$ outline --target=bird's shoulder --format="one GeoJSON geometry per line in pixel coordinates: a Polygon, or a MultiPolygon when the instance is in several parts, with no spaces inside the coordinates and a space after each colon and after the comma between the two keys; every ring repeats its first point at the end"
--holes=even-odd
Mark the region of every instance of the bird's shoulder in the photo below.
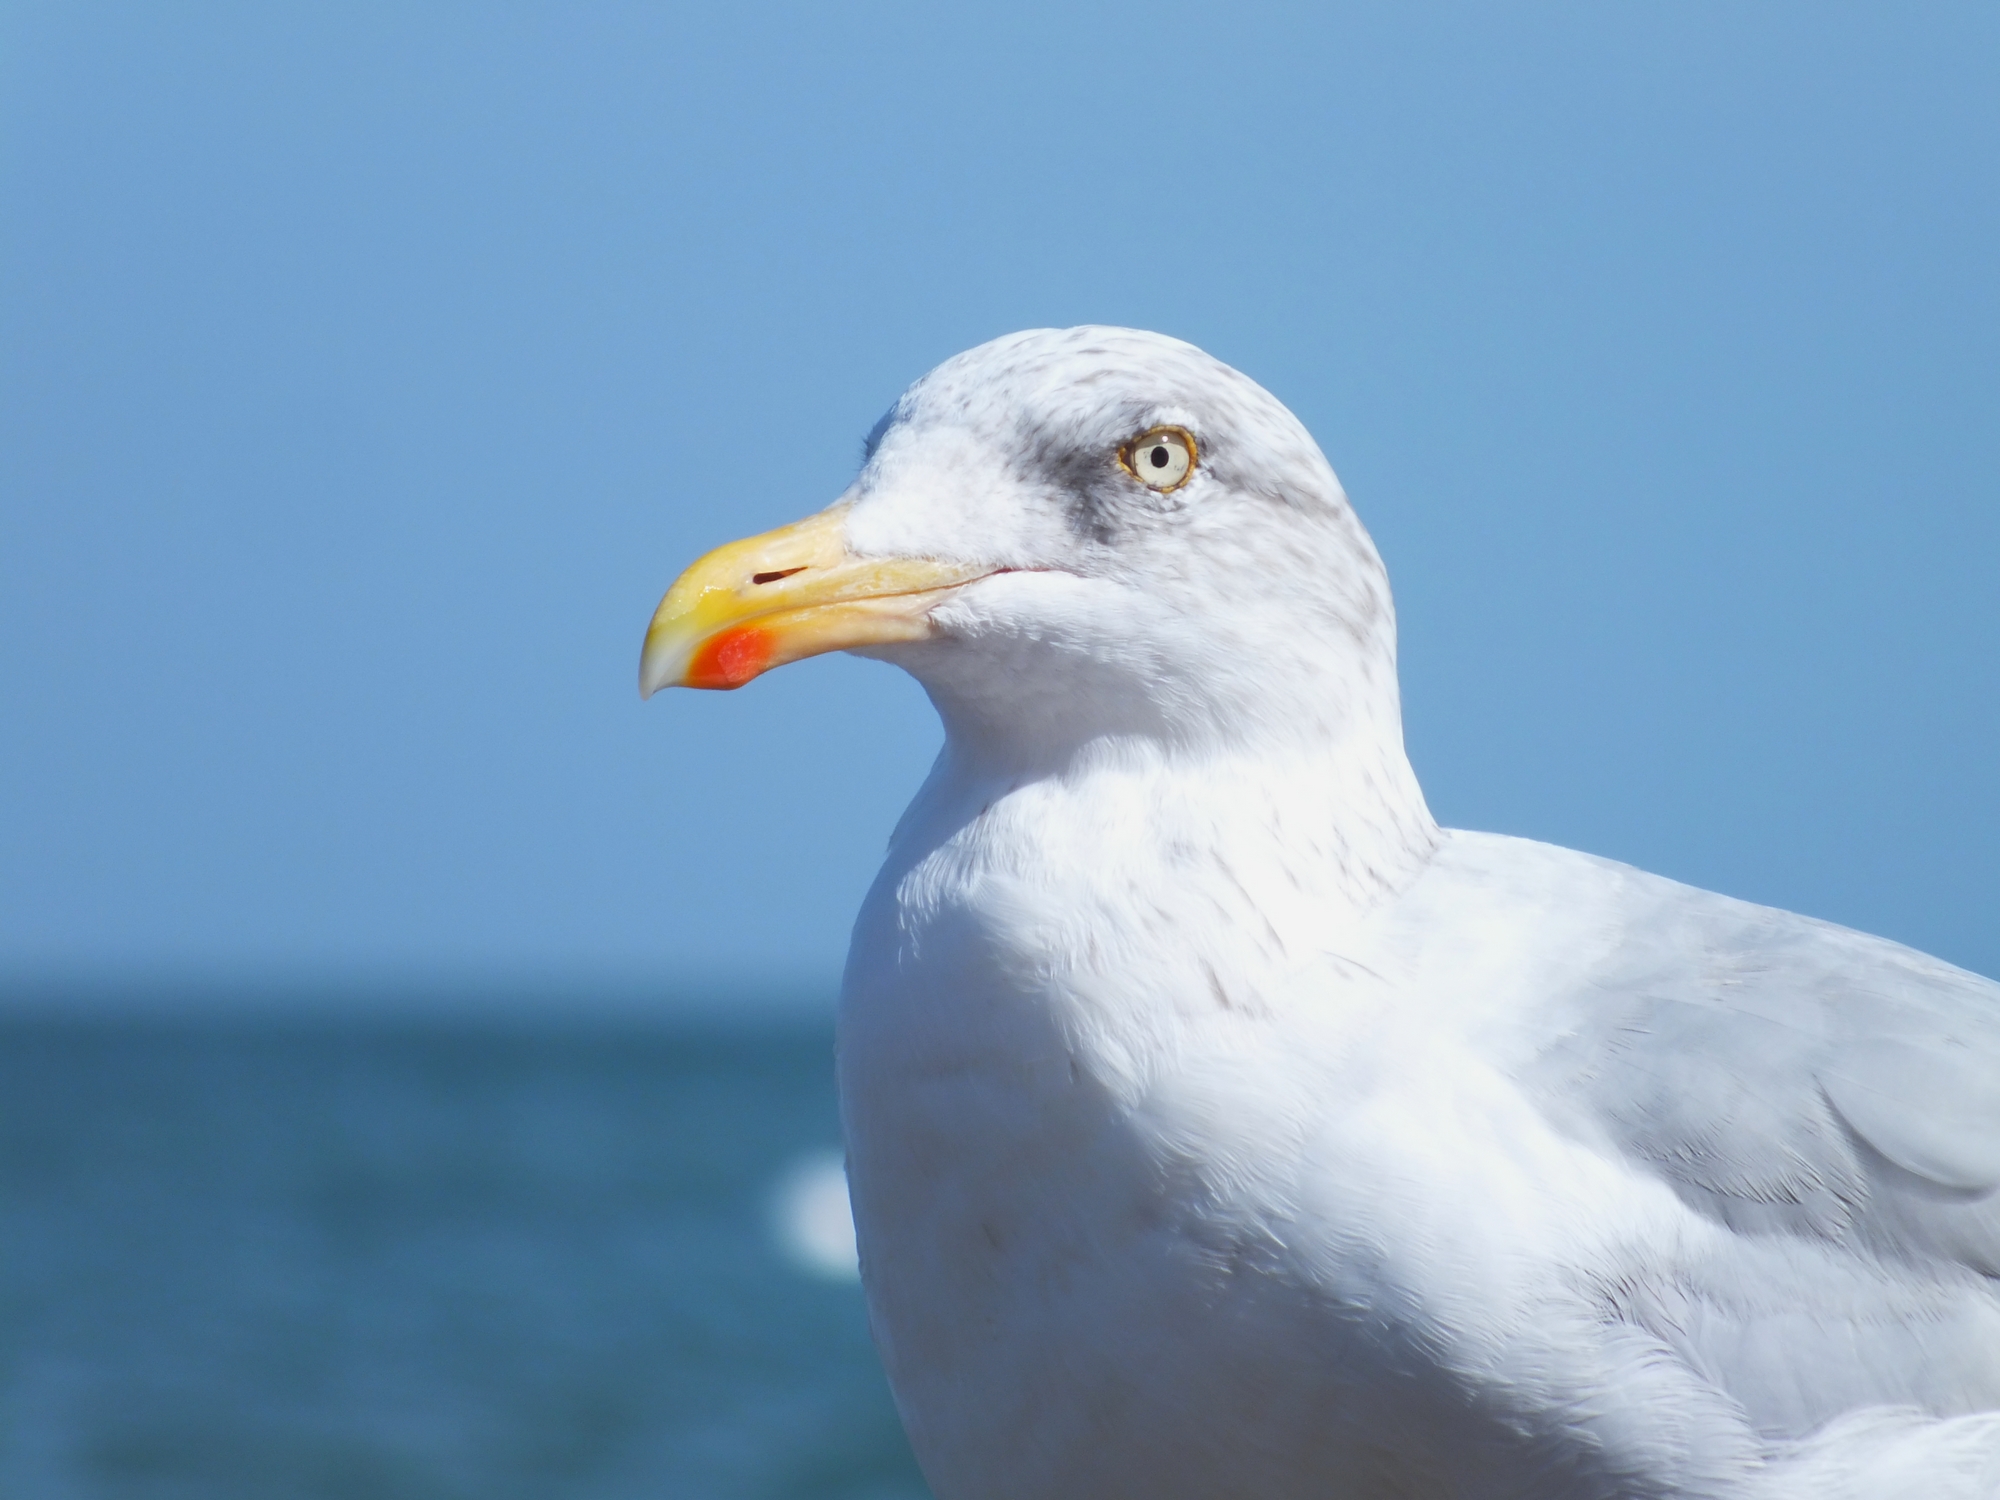
{"type": "Polygon", "coordinates": [[[1870,1245],[1877,1253],[1937,1257],[2000,1276],[2000,985],[1907,947],[1818,920],[1704,891],[1600,858],[1502,836],[1452,833],[1394,920],[1425,936],[1430,990],[1456,987],[1462,1003],[1493,1008],[1484,1025],[1506,1029],[1493,1054],[1558,1127],[1589,1139],[1668,1183],[1690,1207],[1739,1231],[1796,1234],[1870,1245]]]}

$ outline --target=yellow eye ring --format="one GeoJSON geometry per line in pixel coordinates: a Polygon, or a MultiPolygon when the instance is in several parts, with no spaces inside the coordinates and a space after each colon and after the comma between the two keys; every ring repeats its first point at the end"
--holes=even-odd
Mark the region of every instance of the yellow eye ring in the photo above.
{"type": "Polygon", "coordinates": [[[1129,441],[1117,451],[1118,464],[1132,477],[1156,492],[1165,494],[1181,487],[1193,476],[1198,464],[1198,446],[1192,433],[1178,426],[1161,426],[1150,429],[1129,441]]]}

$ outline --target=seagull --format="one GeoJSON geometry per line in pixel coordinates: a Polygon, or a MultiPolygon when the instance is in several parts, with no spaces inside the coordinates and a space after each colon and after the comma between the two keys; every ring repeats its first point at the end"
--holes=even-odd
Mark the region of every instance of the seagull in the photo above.
{"type": "Polygon", "coordinates": [[[1529,840],[1438,827],[1404,753],[1388,576],[1332,469],[1300,421],[1252,380],[1184,342],[1142,331],[1085,327],[1015,333],[952,358],[912,385],[869,435],[854,484],[826,511],[703,556],[668,591],[645,637],[640,687],[736,688],[779,664],[839,649],[897,664],[924,686],[946,730],[938,761],[899,824],[855,925],[839,1008],[837,1058],[850,1190],[871,1326],[914,1451],[939,1500],[1884,1500],[2000,1497],[2000,985],[1894,943],[1529,840]]]}

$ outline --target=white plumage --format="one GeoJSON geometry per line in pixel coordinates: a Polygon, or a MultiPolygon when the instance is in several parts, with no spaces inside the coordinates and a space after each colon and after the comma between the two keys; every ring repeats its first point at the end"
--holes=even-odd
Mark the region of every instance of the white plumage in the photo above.
{"type": "Polygon", "coordinates": [[[2000,986],[1893,944],[1533,842],[1437,828],[1402,751],[1391,601],[1382,565],[1312,438],[1267,392],[1188,345],[1146,333],[1092,328],[1016,334],[951,360],[910,389],[878,429],[842,514],[856,557],[944,559],[987,574],[944,594],[925,638],[870,647],[924,683],[948,730],[940,760],[903,820],[856,926],[840,1014],[839,1071],[864,1280],[876,1334],[915,1448],[941,1500],[1733,1497],[2000,1497],[2000,986]],[[1113,460],[1122,443],[1163,423],[1193,434],[1200,458],[1185,487],[1157,494],[1113,460]]]}

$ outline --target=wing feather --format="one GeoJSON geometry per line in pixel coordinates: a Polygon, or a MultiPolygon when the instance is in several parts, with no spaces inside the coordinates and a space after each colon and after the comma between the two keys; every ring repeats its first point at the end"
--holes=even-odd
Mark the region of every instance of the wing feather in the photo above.
{"type": "Polygon", "coordinates": [[[1536,1060],[1542,1095],[1570,1109],[1580,1102],[1623,1153],[1663,1177],[1688,1203],[1735,1230],[1867,1243],[1881,1252],[1951,1261],[1989,1277],[2000,1271],[2000,985],[1889,941],[1617,868],[1629,890],[1618,938],[1568,1009],[1576,1019],[1536,1060]]]}

